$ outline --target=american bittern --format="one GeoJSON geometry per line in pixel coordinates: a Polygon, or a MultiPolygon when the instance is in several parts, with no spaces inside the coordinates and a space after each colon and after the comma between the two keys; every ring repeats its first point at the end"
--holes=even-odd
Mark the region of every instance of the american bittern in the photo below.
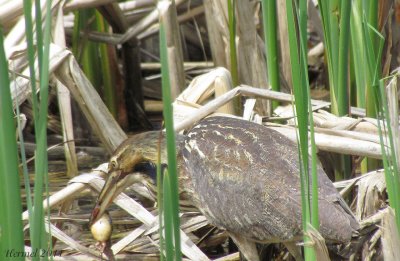
{"type": "MultiPolygon", "coordinates": [[[[201,121],[184,136],[178,135],[176,141],[180,191],[181,197],[191,200],[213,225],[226,229],[245,257],[249,260],[259,260],[254,243],[271,243],[282,242],[293,252],[293,244],[303,239],[302,223],[300,181],[297,145],[279,133],[264,126],[237,119],[222,117],[211,117],[201,121]]],[[[158,153],[157,147],[159,132],[147,132],[131,137],[122,143],[111,158],[109,165],[109,175],[92,214],[92,222],[100,217],[115,197],[127,186],[136,182],[143,182],[153,185],[155,171],[137,172],[146,164],[154,168],[158,153]]],[[[320,166],[318,166],[319,204],[320,232],[326,241],[340,243],[349,241],[358,224],[351,211],[320,166]]],[[[166,164],[165,140],[162,144],[161,155],[162,163],[166,164]]],[[[300,259],[302,255],[294,254],[300,259]]]]}

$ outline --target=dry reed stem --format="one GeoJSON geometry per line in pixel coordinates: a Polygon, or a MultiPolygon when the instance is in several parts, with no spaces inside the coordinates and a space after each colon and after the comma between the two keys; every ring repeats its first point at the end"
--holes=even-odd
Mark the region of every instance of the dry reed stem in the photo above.
{"type": "Polygon", "coordinates": [[[240,259],[240,254],[239,252],[235,252],[237,253],[230,254],[220,258],[213,260],[216,261],[239,261],[240,259]]]}
{"type": "MultiPolygon", "coordinates": [[[[74,133],[72,120],[71,99],[70,93],[66,86],[63,85],[60,81],[56,80],[56,86],[61,120],[63,137],[65,154],[67,169],[67,175],[70,179],[78,174],[78,169],[74,138],[74,133]]],[[[66,47],[65,33],[64,29],[63,18],[63,12],[62,8],[64,1],[58,7],[56,15],[55,24],[53,28],[54,33],[53,34],[54,42],[60,46],[66,47]]]]}
{"type": "MultiPolygon", "coordinates": [[[[231,90],[233,86],[230,74],[225,68],[220,67],[213,70],[208,73],[195,77],[190,84],[178,97],[173,104],[174,108],[174,122],[176,124],[185,119],[189,116],[195,114],[200,105],[206,101],[211,97],[218,97],[231,90]]],[[[234,107],[233,102],[229,102],[219,107],[214,111],[230,114],[234,114],[234,107]]]]}
{"type": "MultiPolygon", "coordinates": [[[[29,68],[26,67],[26,57],[20,54],[25,54],[26,50],[26,44],[21,44],[10,49],[6,50],[9,60],[12,65],[11,68],[19,68],[17,72],[18,74],[16,78],[11,83],[11,92],[13,103],[14,108],[20,105],[28,99],[31,95],[30,81],[29,74],[29,68]],[[21,64],[24,64],[24,66],[17,66],[21,64]],[[23,71],[18,71],[21,69],[23,71]]],[[[70,54],[70,52],[62,48],[57,45],[51,44],[50,47],[50,53],[49,70],[50,74],[54,72],[57,68],[70,54]]],[[[36,79],[38,79],[38,70],[36,70],[36,79]]]]}
{"type": "Polygon", "coordinates": [[[377,175],[371,175],[365,178],[359,180],[357,183],[358,188],[357,195],[356,215],[359,220],[361,220],[374,214],[385,204],[383,195],[386,190],[386,184],[385,179],[384,172],[377,172],[377,175]]]}
{"type": "MultiPolygon", "coordinates": [[[[192,110],[192,112],[187,114],[183,117],[179,116],[175,121],[175,130],[180,131],[189,127],[199,120],[216,111],[220,107],[230,101],[235,97],[239,95],[254,97],[259,97],[273,99],[281,101],[291,101],[292,97],[291,95],[277,92],[244,86],[242,87],[237,87],[230,91],[211,101],[204,106],[197,109],[188,107],[186,110],[192,110]]],[[[369,141],[360,141],[360,139],[355,139],[330,135],[320,133],[316,133],[316,144],[319,149],[335,152],[372,157],[373,158],[380,158],[381,154],[380,145],[369,141]],[[333,144],[332,140],[336,140],[333,144]]],[[[275,129],[295,141],[296,141],[295,134],[295,129],[284,128],[289,130],[284,132],[281,127],[275,129]]],[[[324,105],[329,105],[329,103],[318,101],[312,101],[312,104],[317,106],[324,105]]]]}
{"type": "Polygon", "coordinates": [[[400,239],[396,223],[394,210],[389,206],[384,211],[384,215],[382,221],[382,228],[381,226],[382,234],[381,238],[384,260],[397,260],[400,256],[400,239]]]}
{"type": "MultiPolygon", "coordinates": [[[[151,12],[151,13],[134,25],[130,27],[127,31],[119,40],[118,44],[121,44],[136,36],[140,33],[147,29],[150,25],[154,24],[158,19],[159,14],[157,13],[160,12],[156,9],[151,12]]],[[[176,0],[175,2],[176,6],[178,6],[186,0],[176,0]]]]}
{"type": "MultiPolygon", "coordinates": [[[[12,49],[16,46],[22,43],[26,43],[25,28],[25,20],[24,16],[21,16],[18,21],[16,25],[12,28],[6,37],[4,43],[4,49],[6,50],[6,55],[7,59],[9,58],[8,54],[8,50],[12,49]]],[[[52,3],[51,11],[53,15],[55,11],[62,2],[65,2],[62,0],[54,0],[52,3]]],[[[41,7],[43,19],[46,15],[46,1],[42,1],[41,3],[41,7]]],[[[32,19],[35,20],[35,12],[33,8],[32,13],[32,19]]],[[[35,30],[35,28],[32,29],[35,30]]],[[[22,5],[22,0],[21,3],[22,5]]],[[[43,25],[44,27],[44,22],[43,25]]]]}
{"type": "MultiPolygon", "coordinates": [[[[204,6],[202,5],[189,10],[185,13],[178,16],[177,19],[179,24],[181,24],[189,20],[194,18],[194,17],[204,13],[204,6]]],[[[145,39],[159,32],[160,23],[156,23],[146,30],[139,34],[138,34],[137,38],[141,40],[145,39]]]]}
{"type": "MultiPolygon", "coordinates": [[[[69,185],[63,189],[55,193],[48,198],[43,201],[43,210],[46,211],[49,207],[51,208],[61,203],[65,200],[77,194],[86,189],[86,185],[82,181],[82,177],[86,177],[88,180],[101,178],[107,172],[108,168],[108,164],[106,163],[101,165],[90,173],[92,174],[83,174],[70,180],[69,185]],[[74,179],[80,177],[80,182],[78,183],[74,181],[74,179]]],[[[26,221],[28,220],[29,215],[28,211],[24,211],[22,215],[22,219],[26,221]]]]}
{"type": "Polygon", "coordinates": [[[286,1],[277,1],[277,13],[278,27],[278,31],[280,42],[279,41],[280,46],[279,51],[280,51],[280,55],[282,71],[282,75],[281,80],[282,84],[281,85],[285,87],[289,90],[293,90],[292,76],[291,71],[290,56],[289,37],[287,19],[286,1]]]}
{"type": "Polygon", "coordinates": [[[73,56],[69,54],[68,59],[66,59],[55,72],[56,77],[69,89],[92,128],[110,153],[112,153],[119,144],[127,138],[127,136],[115,120],[103,102],[101,98],[90,82],[80,68],[77,62],[73,56]]]}
{"type": "Polygon", "coordinates": [[[174,2],[166,1],[162,1],[158,3],[158,8],[160,15],[160,24],[163,24],[165,30],[166,44],[168,60],[169,77],[170,81],[171,93],[171,97],[173,100],[184,90],[186,86],[185,79],[185,73],[183,65],[183,56],[182,49],[181,40],[177,18],[176,8],[174,2]]]}
{"type": "MultiPolygon", "coordinates": [[[[119,206],[144,224],[130,233],[130,234],[111,247],[116,255],[129,244],[147,231],[147,233],[158,233],[158,218],[152,214],[134,200],[122,193],[113,201],[119,206]]],[[[101,165],[90,173],[83,174],[72,179],[67,187],[55,193],[47,199],[44,200],[43,205],[45,210],[58,205],[63,202],[75,197],[89,185],[96,190],[100,192],[104,184],[102,177],[108,169],[108,164],[106,163],[101,165]],[[47,206],[47,200],[51,204],[47,206]]],[[[99,253],[83,246],[53,225],[51,225],[52,235],[72,248],[89,256],[99,256],[99,253]]],[[[185,233],[181,229],[182,245],[182,252],[192,260],[208,260],[207,256],[195,245],[185,233]]],[[[200,218],[190,220],[182,229],[185,229],[187,233],[205,225],[204,222],[205,217],[198,217],[200,218]]],[[[28,213],[26,210],[23,214],[23,220],[28,220],[28,213]]]]}
{"type": "Polygon", "coordinates": [[[307,233],[310,238],[312,243],[312,247],[314,248],[316,257],[316,260],[330,260],[328,251],[327,247],[325,243],[325,240],[319,232],[318,230],[317,230],[309,224],[308,223],[308,228],[307,233]]]}
{"type": "MultiPolygon", "coordinates": [[[[159,23],[154,18],[157,12],[154,10],[140,21],[141,25],[136,25],[136,23],[130,27],[131,33],[130,39],[135,37],[142,40],[155,34],[159,32],[159,23]]],[[[129,41],[124,39],[124,34],[115,33],[90,32],[84,35],[90,40],[115,45],[124,43],[124,41],[129,41]]],[[[194,17],[204,13],[204,6],[198,6],[183,14],[178,16],[178,22],[182,23],[194,17]]],[[[72,15],[66,19],[69,26],[65,30],[70,34],[72,34],[73,19],[72,15]]],[[[177,4],[181,4],[182,0],[177,2],[177,4]]],[[[121,10],[123,3],[120,3],[121,10]]]]}
{"type": "Polygon", "coordinates": [[[128,27],[128,24],[125,16],[117,3],[111,3],[104,5],[100,6],[97,8],[104,18],[113,29],[117,33],[126,31],[128,27]]]}
{"type": "Polygon", "coordinates": [[[70,93],[68,89],[60,82],[56,80],[57,93],[59,105],[62,128],[64,147],[67,169],[67,175],[70,179],[78,174],[78,168],[76,152],[75,147],[73,127],[72,119],[71,100],[70,93]]]}
{"type": "MultiPolygon", "coordinates": [[[[342,137],[334,135],[330,135],[316,132],[315,135],[315,140],[317,148],[324,151],[334,152],[342,154],[351,155],[355,155],[368,157],[380,159],[382,155],[381,156],[381,152],[380,145],[376,143],[368,141],[357,139],[342,137]]],[[[297,140],[296,135],[296,128],[292,127],[284,126],[279,127],[269,127],[279,132],[290,139],[296,143],[297,140]]]]}
{"type": "MultiPolygon", "coordinates": [[[[156,226],[158,222],[158,217],[154,216],[146,209],[141,205],[134,200],[123,193],[122,193],[114,199],[114,203],[139,220],[148,228],[156,226]]],[[[182,253],[188,257],[193,260],[209,260],[205,254],[195,245],[185,233],[181,229],[181,243],[182,253]]],[[[95,179],[91,179],[90,185],[96,190],[100,192],[105,182],[103,180],[95,179]]],[[[118,250],[123,249],[126,245],[124,246],[120,243],[114,253],[118,250]]],[[[131,242],[128,240],[123,243],[128,244],[131,242]]],[[[137,235],[140,232],[136,232],[137,235]]],[[[114,246],[112,248],[114,251],[114,246]]]]}
{"type": "Polygon", "coordinates": [[[398,75],[395,75],[389,82],[386,87],[386,93],[388,104],[389,114],[390,120],[390,124],[389,128],[391,128],[392,135],[393,139],[394,149],[396,157],[396,163],[398,164],[398,168],[400,171],[400,144],[399,125],[399,121],[397,120],[399,116],[398,97],[398,86],[397,82],[398,78],[398,75]]]}
{"type": "Polygon", "coordinates": [[[119,4],[121,8],[124,12],[138,10],[136,9],[141,9],[145,7],[154,6],[155,4],[156,3],[152,0],[129,0],[131,1],[127,1],[119,3],[119,4]]]}
{"type": "Polygon", "coordinates": [[[104,5],[108,4],[115,3],[118,1],[116,0],[72,0],[67,2],[65,6],[63,11],[65,12],[69,12],[74,11],[81,9],[94,8],[104,5]]]}
{"type": "MultiPolygon", "coordinates": [[[[69,236],[52,224],[50,223],[51,235],[61,241],[68,245],[70,247],[90,257],[96,257],[98,258],[102,255],[99,252],[92,249],[86,247],[82,245],[74,239],[69,236]]],[[[49,225],[49,223],[47,219],[45,221],[45,228],[48,234],[50,231],[48,231],[49,225]]]]}
{"type": "MultiPolygon", "coordinates": [[[[197,68],[201,69],[205,69],[214,68],[214,66],[213,62],[185,62],[183,63],[184,69],[185,71],[197,68]]],[[[145,63],[141,63],[141,69],[144,70],[159,70],[161,69],[161,65],[160,63],[152,62],[147,62],[145,63]]]]}
{"type": "Polygon", "coordinates": [[[10,21],[12,21],[23,13],[23,6],[22,1],[18,1],[12,0],[14,1],[8,1],[0,5],[0,23],[3,27],[7,28],[10,21]]]}
{"type": "MultiPolygon", "coordinates": [[[[325,110],[319,109],[327,106],[322,105],[318,106],[313,106],[314,126],[322,129],[326,129],[334,131],[347,130],[354,131],[360,133],[370,134],[375,137],[380,134],[379,133],[376,119],[368,118],[365,117],[357,119],[345,116],[339,117],[325,110]]],[[[292,105],[288,105],[284,106],[280,106],[274,111],[281,119],[287,119],[289,125],[295,125],[293,110],[292,105]]],[[[375,138],[372,139],[375,140],[375,138]]]]}
{"type": "MultiPolygon", "coordinates": [[[[245,84],[256,86],[262,89],[269,89],[269,84],[268,84],[266,63],[263,54],[263,45],[259,45],[258,42],[259,37],[257,33],[256,26],[254,22],[254,3],[247,0],[242,0],[240,1],[236,1],[237,25],[237,37],[238,41],[237,45],[238,59],[238,65],[239,82],[245,84]]],[[[262,115],[271,115],[270,101],[266,100],[259,100],[256,104],[256,112],[262,115]]]]}
{"type": "Polygon", "coordinates": [[[220,67],[231,68],[229,60],[230,47],[229,44],[229,28],[228,24],[227,3],[226,1],[205,0],[204,3],[207,29],[209,37],[211,51],[213,59],[215,66],[220,67]]]}

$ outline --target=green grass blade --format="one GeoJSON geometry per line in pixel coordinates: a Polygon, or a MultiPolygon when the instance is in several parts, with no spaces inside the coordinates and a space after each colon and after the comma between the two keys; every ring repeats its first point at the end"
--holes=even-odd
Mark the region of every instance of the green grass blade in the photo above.
{"type": "Polygon", "coordinates": [[[87,37],[85,36],[82,37],[80,33],[85,32],[89,30],[98,30],[96,18],[96,9],[87,9],[76,12],[73,41],[73,50],[76,57],[78,57],[79,64],[80,64],[86,76],[95,87],[100,94],[103,91],[99,89],[102,84],[101,78],[98,73],[101,71],[101,61],[99,61],[99,44],[92,42],[88,41],[87,37]]]}
{"type": "MultiPolygon", "coordinates": [[[[114,86],[115,86],[112,76],[109,54],[108,45],[106,44],[98,44],[99,52],[98,59],[100,59],[100,65],[102,81],[104,101],[112,115],[117,119],[117,114],[116,95],[114,86]]],[[[104,19],[99,12],[96,12],[96,25],[97,31],[102,32],[107,32],[107,25],[104,19]]]]}
{"type": "Polygon", "coordinates": [[[390,126],[390,118],[388,114],[388,109],[386,101],[386,97],[384,91],[384,87],[383,80],[381,80],[378,87],[377,85],[374,89],[374,93],[373,95],[376,102],[376,110],[378,113],[378,128],[381,147],[382,153],[382,159],[384,167],[385,180],[389,199],[389,203],[396,213],[395,218],[398,231],[400,236],[400,218],[397,214],[400,210],[400,182],[399,173],[396,154],[394,148],[393,135],[391,131],[391,128],[386,126],[390,126]],[[386,120],[382,127],[380,119],[386,120]],[[387,136],[384,140],[384,134],[382,133],[387,133],[387,136]]]}
{"type": "MultiPolygon", "coordinates": [[[[51,242],[47,237],[44,227],[44,216],[42,203],[43,201],[43,197],[44,185],[47,179],[48,170],[47,157],[47,125],[48,103],[49,70],[49,54],[51,30],[51,1],[49,0],[46,4],[45,31],[43,37],[43,46],[38,46],[38,48],[43,48],[42,53],[43,54],[39,78],[40,86],[40,93],[39,91],[40,100],[38,118],[35,122],[35,131],[37,147],[35,161],[35,175],[34,198],[33,223],[31,231],[32,235],[32,249],[51,249],[51,242]]],[[[33,257],[33,260],[38,260],[42,257],[36,256],[38,257],[33,257]]],[[[41,258],[47,260],[47,256],[41,258]]]]}
{"type": "Polygon", "coordinates": [[[381,75],[380,70],[375,70],[375,68],[379,68],[380,62],[381,61],[376,58],[382,54],[374,52],[379,49],[379,45],[380,39],[384,39],[377,30],[374,24],[371,25],[367,18],[367,17],[364,11],[362,18],[363,20],[363,29],[364,45],[366,45],[366,50],[367,64],[370,72],[373,77],[371,83],[367,85],[366,96],[366,115],[369,117],[376,117],[376,112],[375,101],[373,97],[373,86],[378,84],[381,75]]]}
{"type": "MultiPolygon", "coordinates": [[[[14,250],[19,252],[24,250],[24,245],[23,230],[21,218],[22,208],[20,192],[20,186],[18,168],[18,162],[15,124],[13,118],[13,111],[7,60],[5,55],[3,33],[1,25],[0,28],[0,145],[0,209],[2,210],[0,213],[0,253],[4,259],[7,251],[14,250]]],[[[16,260],[24,260],[23,257],[16,258],[16,260]]]]}
{"type": "Polygon", "coordinates": [[[376,57],[369,56],[369,60],[372,65],[375,65],[374,72],[374,83],[378,83],[373,85],[373,99],[378,117],[378,128],[380,140],[385,177],[390,206],[394,209],[396,223],[399,235],[400,235],[400,215],[397,214],[400,212],[400,179],[396,152],[395,147],[394,138],[399,138],[393,136],[391,125],[391,120],[398,120],[396,114],[396,119],[391,119],[389,114],[388,103],[385,91],[384,82],[382,79],[378,81],[377,77],[379,77],[380,67],[380,63],[384,42],[384,37],[373,27],[369,25],[369,34],[370,36],[374,35],[372,39],[377,39],[375,42],[371,41],[368,42],[368,48],[371,48],[373,44],[378,44],[378,52],[376,53],[376,57]],[[382,127],[380,119],[384,120],[385,122],[382,127]]]}
{"type": "Polygon", "coordinates": [[[164,201],[164,218],[165,238],[166,256],[166,260],[175,260],[174,241],[174,233],[173,229],[174,225],[173,216],[173,209],[171,205],[172,196],[172,192],[170,188],[170,178],[168,172],[168,170],[165,170],[164,175],[163,181],[164,201]]]}
{"type": "Polygon", "coordinates": [[[39,75],[41,75],[42,71],[41,72],[43,60],[43,48],[39,48],[43,46],[43,39],[42,20],[42,13],[40,0],[35,0],[35,21],[36,37],[37,47],[38,45],[37,51],[38,63],[39,75]]]}
{"type": "MultiPolygon", "coordinates": [[[[310,240],[307,234],[310,223],[315,229],[319,229],[318,204],[318,184],[316,168],[316,151],[314,139],[314,134],[312,113],[308,81],[308,72],[306,48],[307,16],[307,8],[306,1],[299,1],[299,7],[293,8],[293,1],[287,0],[287,12],[289,39],[290,59],[292,71],[293,88],[295,99],[295,109],[298,128],[299,157],[300,165],[300,174],[302,213],[302,218],[303,230],[305,231],[304,240],[306,243],[310,240]],[[311,167],[309,163],[308,146],[309,142],[308,137],[308,129],[310,125],[312,156],[311,167]],[[296,31],[296,23],[299,27],[296,31]],[[310,182],[310,170],[312,179],[310,182]]],[[[316,260],[314,248],[309,247],[304,248],[306,260],[316,260]]]]}
{"type": "MultiPolygon", "coordinates": [[[[302,72],[302,88],[303,96],[306,100],[306,111],[307,121],[303,123],[304,132],[307,133],[304,138],[307,139],[307,144],[310,143],[311,149],[311,169],[306,167],[305,177],[307,188],[306,193],[310,195],[308,199],[311,205],[310,212],[311,210],[311,224],[315,230],[319,230],[319,222],[318,199],[318,181],[316,148],[314,134],[314,125],[310,94],[310,89],[308,75],[307,48],[307,1],[300,1],[299,10],[299,20],[298,24],[302,27],[299,28],[300,44],[300,69],[302,72]],[[308,140],[308,130],[307,126],[309,126],[310,132],[310,139],[308,140]],[[312,179],[310,184],[309,178],[310,170],[312,179]],[[307,189],[311,187],[311,191],[307,189]]],[[[303,158],[307,152],[307,162],[309,157],[308,152],[308,146],[301,149],[304,153],[303,158]]],[[[310,253],[310,258],[314,259],[313,253],[310,253]]],[[[304,99],[302,100],[300,106],[303,106],[304,99]]]]}
{"type": "MultiPolygon", "coordinates": [[[[311,166],[306,168],[304,164],[305,173],[304,180],[305,178],[307,189],[304,191],[309,195],[308,199],[311,205],[310,209],[311,213],[311,222],[310,222],[314,229],[319,230],[318,189],[317,159],[314,132],[314,124],[312,108],[308,75],[307,48],[307,1],[300,1],[299,16],[299,24],[301,27],[299,28],[300,44],[300,69],[302,73],[302,85],[301,90],[303,93],[303,97],[307,100],[301,100],[299,106],[304,106],[305,108],[307,120],[302,124],[304,129],[304,137],[307,141],[307,147],[301,148],[303,154],[302,157],[306,157],[308,163],[309,156],[308,151],[308,143],[310,143],[311,149],[311,166]],[[308,178],[311,170],[311,184],[308,178]],[[310,137],[308,140],[308,127],[309,125],[310,137]],[[311,191],[308,190],[311,186],[311,191]],[[303,103],[306,103],[305,107],[303,103]]],[[[315,259],[313,250],[311,253],[307,253],[310,259],[315,259]]]]}
{"type": "Polygon", "coordinates": [[[337,77],[339,49],[339,4],[338,0],[334,0],[330,1],[319,0],[318,2],[320,9],[322,24],[323,25],[324,39],[325,50],[329,77],[330,95],[332,105],[331,106],[331,110],[334,114],[338,115],[337,95],[338,91],[337,88],[337,84],[338,79],[337,77]]]}
{"type": "MultiPolygon", "coordinates": [[[[318,0],[324,32],[324,40],[327,66],[329,77],[329,84],[331,104],[331,110],[335,115],[342,116],[348,114],[349,108],[349,99],[348,77],[349,65],[349,31],[350,25],[351,1],[342,1],[336,0],[326,1],[318,0]]],[[[351,172],[351,161],[349,157],[342,156],[340,161],[336,164],[336,168],[335,175],[338,179],[342,179],[351,172]]]]}
{"type": "Polygon", "coordinates": [[[117,119],[117,110],[118,110],[116,102],[115,81],[112,76],[109,53],[109,46],[106,44],[93,42],[88,40],[87,36],[82,37],[81,33],[86,32],[90,30],[100,32],[108,32],[107,28],[108,26],[101,14],[96,9],[88,9],[75,12],[75,17],[72,41],[72,47],[74,55],[78,60],[86,76],[101,95],[107,107],[113,116],[117,119]]]}
{"type": "MultiPolygon", "coordinates": [[[[379,0],[369,0],[369,6],[366,7],[368,8],[366,11],[368,15],[368,21],[369,25],[378,30],[378,16],[379,0]]],[[[377,48],[378,46],[379,48],[379,42],[380,42],[379,38],[374,32],[370,32],[370,38],[371,36],[373,46],[377,48]]],[[[379,61],[378,61],[379,63],[381,62],[379,61]]]]}
{"type": "MultiPolygon", "coordinates": [[[[367,2],[360,0],[355,0],[352,4],[351,18],[350,22],[351,30],[352,60],[354,70],[354,74],[356,82],[357,107],[366,108],[366,113],[368,117],[376,117],[376,110],[373,89],[373,85],[378,85],[378,81],[380,77],[380,70],[376,71],[375,68],[380,68],[380,61],[375,58],[379,54],[375,52],[377,51],[379,46],[375,45],[380,42],[373,39],[379,39],[378,35],[374,33],[371,33],[369,22],[367,18],[367,14],[370,6],[365,3],[367,2]]],[[[376,169],[379,165],[377,160],[366,158],[361,162],[361,172],[364,173],[376,169]]]]}
{"type": "MultiPolygon", "coordinates": [[[[160,22],[160,48],[162,80],[163,109],[166,131],[168,158],[168,175],[170,184],[168,187],[170,191],[164,191],[164,198],[169,192],[171,201],[168,202],[171,206],[172,214],[173,233],[175,260],[181,260],[180,239],[180,226],[179,211],[178,178],[176,158],[175,133],[173,123],[173,112],[171,96],[171,92],[167,51],[166,34],[162,19],[160,22]]],[[[164,206],[165,212],[168,209],[167,201],[164,206]]],[[[167,245],[166,252],[171,251],[167,245]]],[[[169,224],[165,222],[166,229],[169,224]]],[[[168,239],[166,236],[165,240],[168,244],[168,239]]]]}
{"type": "MultiPolygon", "coordinates": [[[[20,154],[22,169],[24,182],[26,197],[26,202],[29,215],[28,219],[30,224],[33,224],[33,207],[31,191],[29,174],[28,171],[24,140],[23,134],[19,118],[17,121],[17,127],[20,144],[20,154]]],[[[20,116],[20,113],[19,106],[16,106],[16,114],[20,116]]],[[[19,104],[18,99],[18,94],[15,98],[16,100],[16,104],[19,104]]]]}
{"type": "Polygon", "coordinates": [[[158,146],[157,167],[157,199],[159,219],[159,237],[160,261],[164,261],[164,249],[165,249],[164,245],[165,243],[163,231],[164,227],[163,217],[164,213],[164,209],[163,186],[163,176],[164,174],[162,170],[161,161],[161,150],[162,134],[160,131],[160,134],[158,142],[158,146]]]}
{"type": "Polygon", "coordinates": [[[229,33],[230,55],[231,74],[232,78],[233,86],[238,86],[239,81],[238,78],[237,58],[236,49],[236,29],[235,8],[235,0],[227,0],[228,7],[228,11],[229,33]]]}
{"type": "Polygon", "coordinates": [[[370,82],[370,74],[365,66],[355,66],[358,64],[366,64],[365,57],[366,53],[365,47],[363,43],[362,22],[361,18],[360,9],[354,1],[353,4],[350,22],[351,32],[352,58],[352,64],[354,64],[354,73],[356,84],[356,106],[361,108],[365,108],[365,93],[367,86],[368,82],[370,82]]]}
{"type": "MultiPolygon", "coordinates": [[[[301,91],[302,85],[300,62],[299,60],[300,56],[298,49],[298,42],[295,25],[296,24],[295,11],[291,0],[286,0],[288,32],[289,36],[290,58],[292,74],[292,80],[294,88],[293,88],[295,99],[296,116],[298,125],[299,161],[300,159],[300,174],[302,213],[302,218],[303,230],[307,232],[307,224],[311,222],[310,211],[310,207],[308,197],[309,193],[308,192],[307,179],[306,175],[308,168],[308,155],[304,155],[304,148],[307,147],[308,143],[305,139],[308,134],[303,131],[307,128],[304,128],[304,123],[307,122],[305,108],[300,101],[304,101],[303,92],[301,91]],[[300,88],[294,87],[296,86],[300,86],[300,88]]],[[[311,256],[310,252],[313,249],[307,248],[304,249],[306,256],[311,256]]],[[[309,242],[309,238],[306,235],[304,238],[305,242],[309,242]]]]}
{"type": "MultiPolygon", "coordinates": [[[[366,47],[366,59],[369,72],[372,76],[371,81],[367,86],[366,93],[366,115],[369,117],[377,117],[376,103],[374,97],[374,92],[373,87],[379,85],[379,80],[381,75],[380,72],[380,62],[378,58],[382,56],[382,49],[377,52],[375,51],[377,47],[373,42],[375,38],[374,34],[381,36],[380,37],[381,41],[384,41],[384,37],[379,34],[374,27],[370,26],[367,20],[365,13],[364,12],[363,21],[363,30],[364,44],[366,47]],[[370,32],[375,32],[373,34],[370,32]]],[[[369,169],[377,166],[369,166],[368,165],[369,169]]]]}
{"type": "MultiPolygon", "coordinates": [[[[38,133],[38,114],[39,116],[38,100],[36,94],[37,86],[36,88],[35,71],[35,51],[33,41],[33,34],[32,11],[32,3],[28,0],[24,0],[24,9],[25,23],[27,43],[27,51],[28,55],[29,67],[31,78],[32,102],[32,106],[34,122],[35,133],[38,133]]],[[[33,249],[40,248],[41,243],[40,235],[36,231],[40,230],[40,226],[43,221],[39,221],[39,223],[35,222],[35,213],[34,211],[31,220],[30,218],[31,223],[30,230],[31,245],[33,249]]]]}
{"type": "Polygon", "coordinates": [[[348,59],[349,47],[349,35],[350,21],[351,1],[342,1],[341,4],[340,29],[339,44],[338,74],[338,88],[337,95],[338,115],[341,116],[348,114],[349,110],[349,106],[348,87],[347,89],[348,81],[348,65],[349,57],[348,59]]]}
{"type": "MultiPolygon", "coordinates": [[[[276,0],[263,0],[262,3],[263,23],[265,43],[267,58],[268,79],[271,87],[275,91],[280,91],[279,65],[278,54],[277,26],[277,18],[276,0]]],[[[272,101],[272,108],[275,109],[279,104],[277,101],[272,101]]]]}
{"type": "MultiPolygon", "coordinates": [[[[24,0],[23,5],[25,21],[25,30],[27,42],[27,49],[29,66],[29,70],[31,78],[35,79],[35,51],[33,37],[33,33],[32,12],[32,8],[31,1],[27,0],[24,0]]],[[[38,119],[37,115],[38,113],[38,103],[36,95],[32,95],[32,106],[35,129],[36,132],[36,126],[37,126],[36,122],[38,119]]],[[[35,80],[31,80],[31,88],[32,94],[35,94],[37,89],[35,80]]]]}
{"type": "Polygon", "coordinates": [[[380,79],[378,87],[374,88],[375,92],[375,98],[377,106],[377,110],[381,116],[385,121],[383,128],[379,120],[378,121],[378,126],[384,167],[385,179],[387,186],[387,191],[389,198],[389,203],[396,213],[395,218],[399,235],[400,235],[400,215],[398,215],[400,208],[400,179],[397,159],[398,159],[395,148],[394,137],[391,126],[391,120],[389,113],[388,104],[385,91],[384,81],[380,79]],[[384,132],[388,134],[383,136],[384,132]],[[382,139],[385,136],[386,140],[382,139]],[[388,144],[389,148],[386,148],[388,144]]]}

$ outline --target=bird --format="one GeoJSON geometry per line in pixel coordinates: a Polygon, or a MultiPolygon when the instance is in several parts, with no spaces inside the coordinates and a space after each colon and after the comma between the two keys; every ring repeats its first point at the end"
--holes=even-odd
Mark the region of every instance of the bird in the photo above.
{"type": "MultiPolygon", "coordinates": [[[[303,240],[300,179],[300,169],[297,144],[273,129],[262,125],[235,118],[219,116],[211,116],[200,121],[184,135],[176,134],[176,144],[179,188],[180,198],[191,201],[208,220],[213,225],[226,230],[246,259],[252,261],[259,261],[255,244],[283,243],[298,261],[302,259],[301,255],[294,244],[303,240]]],[[[91,217],[92,224],[104,213],[115,197],[129,185],[134,183],[155,184],[155,168],[159,151],[161,155],[161,163],[167,165],[165,138],[159,131],[151,131],[135,135],[124,141],[116,150],[109,162],[109,175],[93,209],[91,217]]],[[[320,165],[318,163],[318,197],[320,226],[319,231],[327,242],[338,243],[345,243],[350,241],[354,232],[358,230],[359,224],[352,212],[320,165]]]]}

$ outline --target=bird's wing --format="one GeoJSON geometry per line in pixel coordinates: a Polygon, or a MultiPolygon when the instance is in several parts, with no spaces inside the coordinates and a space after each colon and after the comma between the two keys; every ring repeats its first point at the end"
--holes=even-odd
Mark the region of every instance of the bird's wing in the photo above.
{"type": "MultiPolygon", "coordinates": [[[[201,209],[211,222],[228,230],[261,241],[285,241],[301,235],[301,209],[298,152],[295,144],[277,132],[259,125],[240,120],[222,117],[213,117],[202,121],[188,133],[182,153],[188,171],[191,176],[194,190],[198,195],[201,209]]],[[[322,207],[326,210],[338,194],[326,174],[321,170],[323,177],[319,179],[320,192],[328,197],[322,199],[322,207]]],[[[340,208],[333,207],[336,216],[340,216],[340,208]]],[[[320,223],[326,223],[328,217],[323,216],[324,220],[320,223]]],[[[332,232],[330,228],[325,230],[332,232]]]]}
{"type": "Polygon", "coordinates": [[[255,125],[232,119],[215,117],[207,119],[201,122],[188,133],[183,152],[183,157],[187,164],[188,171],[192,178],[193,187],[199,198],[203,212],[209,219],[213,223],[235,233],[242,234],[261,241],[267,239],[271,241],[281,241],[300,234],[301,228],[301,207],[298,199],[299,191],[299,182],[297,165],[293,167],[296,162],[297,153],[296,149],[286,145],[285,140],[281,140],[269,132],[261,133],[255,125]]]}

